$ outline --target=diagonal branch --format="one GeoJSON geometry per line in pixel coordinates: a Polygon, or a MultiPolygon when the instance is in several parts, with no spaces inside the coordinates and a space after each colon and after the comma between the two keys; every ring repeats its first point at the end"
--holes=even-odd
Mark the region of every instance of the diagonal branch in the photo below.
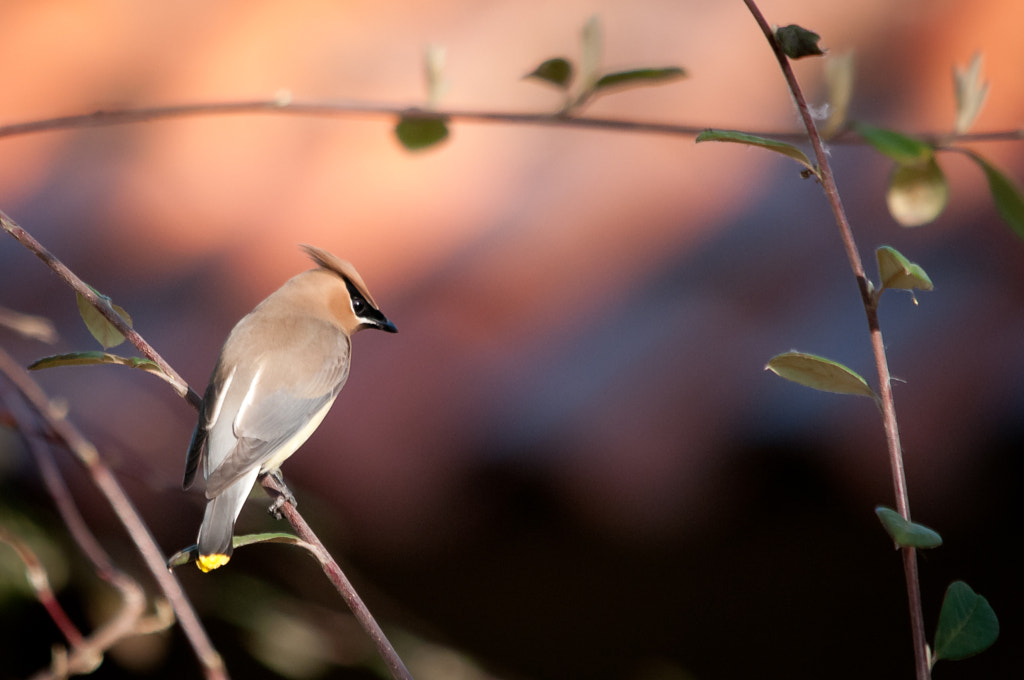
{"type": "Polygon", "coordinates": [[[274,475],[263,475],[261,480],[262,486],[275,497],[284,501],[279,509],[287,518],[300,537],[310,545],[311,551],[320,563],[322,570],[337,590],[361,626],[373,641],[395,680],[413,680],[411,675],[355,589],[340,567],[290,501],[288,491],[274,475]]]}
{"type": "MultiPolygon", "coordinates": [[[[15,383],[26,397],[85,464],[93,475],[94,481],[105,493],[132,536],[175,610],[201,661],[206,665],[209,675],[216,669],[219,677],[226,677],[220,657],[216,654],[179,584],[166,567],[166,562],[144,524],[109,470],[102,464],[94,448],[66,421],[49,412],[52,408],[40,389],[20,367],[14,365],[12,372],[24,374],[15,383]]],[[[137,331],[131,328],[106,300],[98,296],[69,269],[21,227],[0,210],[0,226],[43,261],[77,292],[81,294],[113,324],[143,355],[156,363],[165,373],[177,393],[198,409],[203,400],[137,331]]],[[[335,561],[292,504],[286,501],[281,509],[301,537],[316,548],[322,568],[378,649],[396,680],[412,680],[410,675],[396,652],[335,561]]],[[[273,492],[281,493],[281,488],[264,480],[264,486],[273,492]]]]}
{"type": "MultiPolygon", "coordinates": [[[[40,672],[33,676],[34,680],[44,680],[66,678],[72,675],[87,674],[95,671],[102,662],[104,653],[113,645],[128,636],[157,630],[144,617],[146,602],[144,591],[135,581],[123,573],[109,574],[107,580],[120,592],[122,605],[118,613],[89,636],[84,636],[75,629],[57,600],[49,585],[45,569],[36,555],[23,541],[0,528],[0,542],[5,542],[14,549],[25,566],[28,579],[38,598],[64,634],[70,649],[66,651],[60,647],[55,647],[49,670],[40,672]]],[[[166,617],[162,624],[165,628],[173,622],[173,617],[166,617]]],[[[23,404],[19,409],[16,405],[16,410],[26,410],[23,404]]]]}
{"type": "Polygon", "coordinates": [[[2,211],[0,211],[0,226],[41,260],[74,290],[85,298],[94,307],[133,345],[147,358],[155,362],[166,375],[176,392],[196,408],[201,404],[201,397],[191,389],[181,376],[115,311],[109,302],[100,296],[33,237],[2,211]]]}
{"type": "MultiPolygon", "coordinates": [[[[144,617],[146,602],[144,591],[136,580],[117,568],[88,527],[73,500],[50,450],[50,444],[33,425],[35,419],[24,402],[6,389],[2,396],[15,419],[15,423],[39,465],[43,480],[64,522],[76,542],[93,564],[97,574],[119,592],[123,604],[119,613],[103,626],[87,637],[78,632],[67,617],[49,586],[45,569],[27,546],[15,546],[29,574],[29,578],[40,600],[63,633],[70,649],[68,653],[55,653],[50,671],[37,674],[36,678],[61,677],[92,672],[110,647],[127,636],[150,633],[165,629],[174,623],[174,615],[165,601],[156,601],[156,617],[144,617]]],[[[0,360],[5,368],[10,368],[10,358],[0,350],[0,360]]],[[[3,532],[0,528],[0,540],[4,540],[3,532]]],[[[7,542],[13,544],[8,536],[7,542]]]]}
{"type": "Polygon", "coordinates": [[[84,637],[67,614],[53,592],[45,566],[26,542],[0,524],[0,543],[6,544],[12,548],[24,566],[26,579],[39,601],[71,647],[77,647],[83,644],[84,637]]]}
{"type": "MultiPolygon", "coordinates": [[[[168,571],[161,551],[144,521],[94,447],[52,404],[48,397],[31,377],[5,352],[0,349],[0,371],[16,388],[44,422],[85,467],[95,484],[103,494],[137,546],[147,566],[167,598],[206,672],[206,676],[211,679],[228,678],[221,657],[215,650],[188,599],[176,578],[168,571]]],[[[104,553],[97,553],[90,546],[89,555],[99,566],[108,561],[108,567],[100,572],[126,596],[131,592],[131,585],[109,568],[109,562],[104,553]]]]}

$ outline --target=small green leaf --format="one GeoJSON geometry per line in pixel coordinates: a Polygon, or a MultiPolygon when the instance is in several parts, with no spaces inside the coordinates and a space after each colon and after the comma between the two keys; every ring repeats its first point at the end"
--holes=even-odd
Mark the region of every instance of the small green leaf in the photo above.
{"type": "Polygon", "coordinates": [[[294,545],[305,546],[307,542],[292,534],[281,532],[266,532],[268,533],[251,534],[234,536],[232,540],[233,549],[259,543],[281,543],[294,545]]]}
{"type": "Polygon", "coordinates": [[[793,24],[783,27],[777,28],[775,32],[775,38],[787,56],[792,59],[797,59],[807,56],[819,56],[825,54],[818,46],[820,35],[797,25],[793,24]]]}
{"type": "Polygon", "coordinates": [[[854,129],[873,147],[878,151],[902,165],[914,165],[926,163],[933,155],[934,151],[932,146],[922,141],[900,133],[858,122],[854,129]]]}
{"type": "Polygon", "coordinates": [[[942,545],[942,538],[937,532],[923,525],[907,521],[898,512],[883,506],[877,506],[875,512],[882,524],[897,546],[924,549],[934,548],[942,545]]]}
{"type": "MultiPolygon", "coordinates": [[[[79,312],[89,331],[105,350],[123,343],[125,338],[85,297],[77,292],[76,296],[79,312]]],[[[129,327],[133,326],[131,318],[125,310],[119,306],[111,304],[109,298],[92,289],[97,295],[111,305],[115,312],[119,314],[129,327]]]]}
{"type": "Polygon", "coordinates": [[[958,66],[954,68],[954,85],[957,107],[957,114],[954,128],[955,134],[964,134],[970,129],[982,109],[987,98],[990,83],[981,81],[981,71],[983,60],[981,52],[974,54],[966,69],[958,66]]]}
{"type": "Polygon", "coordinates": [[[1014,231],[1019,237],[1024,238],[1024,200],[1018,187],[1001,171],[975,152],[967,152],[970,157],[981,167],[985,175],[998,212],[1002,218],[1014,231]]]}
{"type": "Polygon", "coordinates": [[[198,553],[198,545],[192,545],[173,554],[167,561],[167,566],[169,570],[188,564],[194,561],[198,553]]]}
{"type": "Polygon", "coordinates": [[[878,248],[876,252],[882,288],[929,291],[933,289],[932,281],[920,266],[911,262],[895,249],[886,245],[878,248]]]}
{"type": "Polygon", "coordinates": [[[854,54],[852,52],[839,55],[831,55],[824,61],[824,75],[828,92],[829,113],[825,122],[821,127],[821,135],[827,139],[832,137],[843,128],[846,123],[853,92],[855,69],[854,54]]]}
{"type": "Polygon", "coordinates": [[[947,589],[940,612],[932,658],[933,665],[939,659],[959,660],[975,655],[985,650],[995,642],[999,634],[999,623],[994,611],[985,598],[977,594],[963,581],[955,581],[947,589]]]}
{"type": "Polygon", "coordinates": [[[811,388],[834,393],[866,396],[877,399],[876,394],[861,376],[844,365],[816,355],[797,352],[787,352],[776,356],[769,360],[765,368],[786,379],[811,388]]]}
{"type": "MultiPolygon", "coordinates": [[[[266,533],[235,536],[231,539],[233,548],[239,548],[258,543],[284,543],[306,548],[312,552],[312,547],[295,535],[279,532],[266,533]]],[[[172,555],[167,562],[168,569],[172,569],[194,562],[198,554],[198,545],[192,545],[172,555]]]]}
{"type": "Polygon", "coordinates": [[[807,168],[813,173],[817,174],[816,168],[802,151],[792,144],[737,131],[708,129],[700,133],[696,139],[696,143],[708,141],[718,141],[739,143],[764,148],[788,156],[807,168]]]}
{"type": "Polygon", "coordinates": [[[421,113],[414,115],[403,115],[395,128],[395,133],[398,139],[405,149],[411,151],[421,150],[437,144],[446,139],[449,133],[446,119],[441,116],[429,116],[421,113]]]}
{"type": "Polygon", "coordinates": [[[553,58],[547,60],[542,63],[535,69],[524,77],[527,78],[534,78],[553,85],[563,90],[567,90],[572,81],[574,74],[573,64],[564,58],[553,58]]]}
{"type": "Polygon", "coordinates": [[[948,181],[934,157],[923,164],[905,165],[897,165],[892,175],[886,197],[888,209],[895,220],[904,227],[916,227],[932,222],[941,214],[948,202],[949,196],[948,181]]]}
{"type": "Polygon", "coordinates": [[[122,365],[128,367],[147,371],[163,377],[163,372],[157,364],[149,359],[138,357],[124,357],[97,351],[89,351],[63,354],[50,356],[39,359],[28,366],[29,370],[38,370],[66,366],[79,366],[109,364],[122,365]]]}
{"type": "Polygon", "coordinates": [[[666,67],[662,68],[646,68],[609,73],[599,78],[595,86],[596,90],[618,87],[638,86],[659,84],[668,81],[686,77],[686,73],[684,69],[677,67],[666,67]]]}

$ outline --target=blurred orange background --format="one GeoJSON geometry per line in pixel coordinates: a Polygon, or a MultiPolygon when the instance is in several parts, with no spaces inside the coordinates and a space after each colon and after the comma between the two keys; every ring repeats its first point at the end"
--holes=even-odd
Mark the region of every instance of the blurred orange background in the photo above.
{"type": "MultiPolygon", "coordinates": [[[[400,334],[357,336],[350,382],[320,430],[283,469],[305,515],[335,554],[353,565],[385,620],[461,650],[498,677],[728,678],[760,673],[790,677],[910,676],[912,662],[900,563],[871,509],[894,503],[879,418],[869,401],[809,392],[762,371],[768,357],[794,347],[835,358],[875,381],[862,307],[821,189],[787,159],[737,145],[694,144],[690,137],[454,121],[445,144],[416,154],[402,150],[385,115],[307,117],[255,114],[196,117],[0,138],[0,206],[85,280],[131,312],[137,329],[201,393],[229,328],[284,280],[310,266],[296,244],[313,243],[354,262],[400,334]]],[[[686,81],[610,94],[588,105],[586,115],[762,131],[797,131],[798,121],[779,69],[756,25],[741,2],[140,2],[0,2],[0,125],[100,110],[291,97],[295,102],[425,104],[423,56],[428,45],[445,49],[443,109],[553,113],[560,95],[522,76],[551,56],[578,59],[580,28],[595,13],[603,22],[605,68],[682,65],[686,81]]],[[[998,218],[978,168],[957,153],[939,156],[953,189],[949,209],[928,228],[903,230],[884,212],[888,162],[864,147],[836,146],[831,159],[870,275],[876,246],[889,243],[928,270],[937,290],[917,298],[887,293],[882,308],[915,517],[941,531],[947,544],[921,564],[927,623],[933,629],[945,585],[960,577],[988,597],[1003,620],[1003,640],[980,658],[944,669],[942,678],[1019,668],[1020,594],[1002,548],[1019,517],[1021,409],[1024,404],[1024,245],[998,218]]],[[[781,0],[760,5],[770,22],[811,27],[831,54],[855,52],[858,74],[851,117],[910,132],[948,132],[956,115],[950,69],[982,50],[991,93],[976,130],[1013,130],[1024,120],[1022,7],[1008,0],[831,3],[781,0]]],[[[99,445],[168,554],[192,542],[202,511],[202,494],[177,488],[195,413],[160,382],[121,368],[62,368],[34,375],[99,445]]],[[[53,318],[62,338],[51,348],[3,333],[3,345],[25,364],[45,354],[96,348],[78,318],[73,294],[10,238],[0,245],[0,306],[53,318]]],[[[301,600],[340,610],[310,561],[276,546],[241,550],[224,574],[179,573],[204,617],[229,620],[216,585],[252,572],[301,600]]],[[[30,499],[37,485],[30,459],[11,437],[0,453],[3,493],[30,499]]],[[[1011,176],[1024,177],[1018,142],[974,147],[1011,176]]],[[[127,565],[136,560],[123,534],[100,506],[96,530],[127,565]]],[[[795,66],[812,104],[823,103],[822,60],[806,59],[795,66]]],[[[278,528],[255,498],[239,520],[239,532],[278,528]]],[[[21,675],[47,664],[45,631],[38,659],[21,649],[21,675]]],[[[84,482],[77,482],[84,506],[100,504],[84,482]]],[[[228,648],[237,635],[228,626],[213,641],[228,648]]],[[[100,669],[99,677],[120,677],[116,659],[100,669]]],[[[339,677],[353,671],[327,664],[316,672],[339,677]]],[[[277,677],[256,664],[243,677],[277,677]]],[[[170,663],[157,655],[151,674],[170,663]]]]}

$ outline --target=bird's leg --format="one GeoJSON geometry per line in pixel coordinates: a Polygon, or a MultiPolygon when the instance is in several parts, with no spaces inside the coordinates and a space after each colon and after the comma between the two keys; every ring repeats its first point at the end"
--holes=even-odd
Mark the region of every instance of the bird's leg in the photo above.
{"type": "Polygon", "coordinates": [[[282,519],[282,515],[280,508],[286,503],[290,503],[293,507],[297,507],[297,502],[293,494],[285,483],[281,472],[279,468],[264,473],[274,479],[278,486],[277,495],[267,511],[277,519],[282,519]]]}

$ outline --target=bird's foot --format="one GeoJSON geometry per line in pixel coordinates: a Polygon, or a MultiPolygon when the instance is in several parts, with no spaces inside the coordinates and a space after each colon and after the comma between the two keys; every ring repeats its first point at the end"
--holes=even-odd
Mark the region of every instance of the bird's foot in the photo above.
{"type": "Polygon", "coordinates": [[[284,481],[280,469],[276,469],[265,473],[269,476],[272,477],[277,484],[277,495],[271,504],[268,508],[268,512],[278,520],[282,519],[281,507],[286,503],[290,504],[293,507],[297,507],[297,500],[284,481]]]}

